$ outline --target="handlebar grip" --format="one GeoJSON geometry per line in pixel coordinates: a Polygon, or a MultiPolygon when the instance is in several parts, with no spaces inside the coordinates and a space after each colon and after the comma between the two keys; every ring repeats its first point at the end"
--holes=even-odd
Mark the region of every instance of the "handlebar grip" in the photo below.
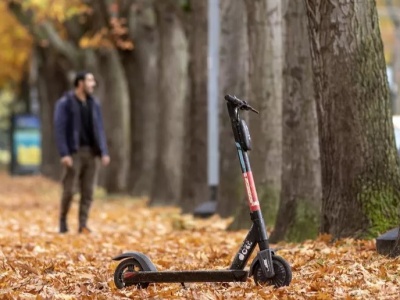
{"type": "Polygon", "coordinates": [[[224,99],[225,98],[228,101],[236,105],[240,105],[239,106],[244,104],[244,102],[243,101],[239,99],[234,96],[229,95],[225,95],[224,99]]]}
{"type": "Polygon", "coordinates": [[[228,94],[227,95],[226,94],[224,98],[228,101],[233,101],[237,98],[233,96],[232,96],[228,94]]]}
{"type": "Polygon", "coordinates": [[[224,96],[224,98],[231,103],[237,107],[238,107],[243,110],[250,110],[258,114],[259,112],[253,108],[249,105],[248,104],[245,100],[241,100],[236,97],[237,96],[232,96],[228,94],[224,96]]]}

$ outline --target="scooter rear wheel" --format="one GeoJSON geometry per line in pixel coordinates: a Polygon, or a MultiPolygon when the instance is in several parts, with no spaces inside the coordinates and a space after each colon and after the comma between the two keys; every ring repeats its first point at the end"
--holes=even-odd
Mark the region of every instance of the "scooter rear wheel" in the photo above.
{"type": "Polygon", "coordinates": [[[273,255],[272,257],[274,270],[275,274],[272,278],[267,278],[263,272],[259,260],[254,267],[254,280],[257,285],[262,285],[264,284],[273,285],[278,288],[278,287],[287,286],[289,285],[292,279],[292,273],[291,268],[287,261],[283,259],[283,258],[279,256],[273,255]]]}
{"type": "MultiPolygon", "coordinates": [[[[132,258],[128,258],[120,262],[116,269],[114,273],[114,282],[117,288],[120,289],[131,285],[133,284],[126,284],[125,279],[130,277],[128,276],[134,276],[134,273],[143,271],[143,267],[141,265],[136,259],[132,258]]],[[[135,285],[139,288],[140,288],[144,289],[148,287],[149,283],[138,283],[135,285]]]]}

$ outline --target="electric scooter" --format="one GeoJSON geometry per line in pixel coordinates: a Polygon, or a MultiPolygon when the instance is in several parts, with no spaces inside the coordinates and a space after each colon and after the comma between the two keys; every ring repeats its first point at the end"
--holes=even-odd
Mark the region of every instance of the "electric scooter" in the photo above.
{"type": "Polygon", "coordinates": [[[113,258],[113,260],[120,261],[114,273],[114,280],[116,287],[120,289],[134,285],[139,288],[147,288],[150,283],[180,283],[184,286],[184,282],[243,282],[252,276],[257,285],[266,284],[280,287],[289,285],[292,279],[292,273],[290,265],[282,257],[275,255],[274,251],[269,247],[269,242],[254,182],[247,152],[251,150],[251,138],[245,120],[240,118],[239,110],[258,112],[245,101],[230,95],[226,95],[227,107],[232,126],[236,146],[246,189],[252,225],[242,245],[238,251],[229,269],[223,270],[165,271],[158,271],[153,263],[145,254],[138,252],[127,252],[113,258]],[[257,244],[259,250],[248,271],[244,269],[257,244]]]}

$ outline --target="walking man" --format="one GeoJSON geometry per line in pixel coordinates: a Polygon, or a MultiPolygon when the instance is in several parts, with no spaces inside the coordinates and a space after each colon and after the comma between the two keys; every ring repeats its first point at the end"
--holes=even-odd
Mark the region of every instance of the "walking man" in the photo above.
{"type": "Polygon", "coordinates": [[[76,76],[74,82],[74,89],[65,93],[57,102],[55,108],[54,120],[56,141],[57,146],[63,167],[62,188],[62,193],[59,219],[60,233],[65,233],[68,231],[67,220],[67,216],[77,187],[80,193],[79,218],[79,233],[89,233],[90,229],[88,228],[87,223],[89,212],[93,198],[93,193],[97,175],[99,158],[104,166],[108,165],[110,161],[108,153],[100,106],[93,96],[93,92],[96,85],[95,79],[92,73],[86,72],[79,72],[76,76]]]}

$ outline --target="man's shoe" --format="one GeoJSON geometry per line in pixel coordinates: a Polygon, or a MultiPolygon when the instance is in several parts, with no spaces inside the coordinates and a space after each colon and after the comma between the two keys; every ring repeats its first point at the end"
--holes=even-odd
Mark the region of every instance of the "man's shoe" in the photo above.
{"type": "Polygon", "coordinates": [[[90,234],[92,232],[88,227],[84,226],[83,227],[79,227],[79,233],[86,234],[90,234]]]}
{"type": "Polygon", "coordinates": [[[65,233],[68,232],[68,228],[67,224],[65,220],[60,220],[60,228],[59,232],[61,233],[65,233]]]}

